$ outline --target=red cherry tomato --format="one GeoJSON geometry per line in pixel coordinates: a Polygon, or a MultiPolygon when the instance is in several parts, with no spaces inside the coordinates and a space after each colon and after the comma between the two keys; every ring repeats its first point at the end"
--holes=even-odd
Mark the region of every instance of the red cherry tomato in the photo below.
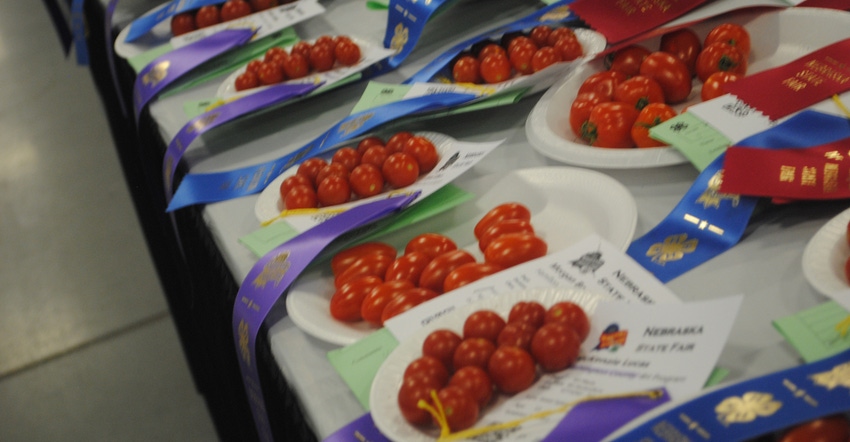
{"type": "Polygon", "coordinates": [[[402,131],[394,134],[388,139],[385,145],[388,154],[396,153],[397,152],[401,152],[408,139],[414,136],[412,132],[402,131]]]}
{"type": "Polygon", "coordinates": [[[522,44],[515,44],[509,52],[509,60],[513,69],[523,75],[527,75],[533,73],[532,60],[533,57],[538,48],[534,43],[526,43],[522,44]]]}
{"type": "Polygon", "coordinates": [[[387,304],[393,299],[408,289],[416,287],[408,280],[399,280],[395,281],[387,281],[372,289],[364,299],[361,308],[361,317],[371,324],[379,327],[383,325],[382,317],[383,311],[387,304]]]}
{"type": "Polygon", "coordinates": [[[650,103],[664,103],[665,98],[663,90],[658,82],[650,78],[639,75],[636,75],[620,83],[616,88],[614,92],[614,101],[618,101],[628,103],[634,105],[636,109],[640,110],[650,103]]]}
{"type": "Polygon", "coordinates": [[[419,279],[418,286],[432,290],[438,293],[443,293],[444,281],[449,273],[455,269],[466,263],[475,262],[475,258],[468,252],[462,249],[458,249],[444,253],[432,259],[423,270],[419,279]]]}
{"type": "Polygon", "coordinates": [[[557,28],[554,28],[547,38],[547,45],[554,47],[558,41],[564,38],[577,38],[573,30],[567,27],[561,27],[557,28]]]}
{"type": "Polygon", "coordinates": [[[283,47],[275,46],[270,48],[265,52],[264,56],[263,61],[268,62],[276,60],[284,60],[289,55],[283,47]]]}
{"type": "Polygon", "coordinates": [[[576,331],[567,324],[559,323],[550,323],[544,325],[536,331],[531,342],[531,353],[544,371],[553,372],[562,370],[573,364],[579,355],[581,341],[576,331]]]}
{"type": "Polygon", "coordinates": [[[509,394],[513,394],[523,391],[531,386],[535,380],[536,372],[536,367],[533,357],[527,352],[517,347],[504,346],[496,349],[488,361],[487,370],[490,375],[493,382],[500,391],[509,394]]]}
{"type": "Polygon", "coordinates": [[[483,61],[487,56],[492,55],[506,57],[507,53],[505,49],[499,45],[494,43],[489,43],[484,46],[478,54],[477,57],[479,61],[483,61]]]}
{"type": "Polygon", "coordinates": [[[553,64],[561,61],[559,53],[551,46],[545,46],[547,47],[542,47],[536,51],[532,57],[531,64],[533,72],[538,72],[553,64]]]}
{"type": "Polygon", "coordinates": [[[281,66],[273,62],[263,62],[258,69],[257,75],[260,84],[266,86],[280,83],[285,79],[284,72],[281,66]]]}
{"type": "Polygon", "coordinates": [[[173,36],[179,36],[193,31],[197,29],[194,16],[191,12],[184,12],[173,16],[170,23],[171,32],[173,36]]]}
{"type": "Polygon", "coordinates": [[[640,75],[650,77],[659,83],[664,91],[665,98],[665,102],[670,103],[677,103],[686,100],[691,92],[692,86],[691,74],[684,62],[675,56],[665,52],[658,51],[652,53],[645,58],[640,67],[640,75]]]}
{"type": "Polygon", "coordinates": [[[700,53],[696,65],[696,72],[697,76],[701,81],[705,82],[712,73],[719,72],[731,72],[743,76],[745,75],[748,67],[746,58],[743,55],[736,47],[724,42],[716,42],[708,45],[700,53]]]}
{"type": "Polygon", "coordinates": [[[529,34],[529,38],[539,47],[550,45],[548,41],[553,29],[547,25],[538,25],[531,30],[529,34]]]}
{"type": "Polygon", "coordinates": [[[375,253],[386,255],[392,259],[395,259],[397,252],[394,247],[388,244],[380,242],[367,242],[347,248],[335,254],[331,261],[331,267],[334,277],[339,275],[361,257],[375,253]]]}
{"type": "Polygon", "coordinates": [[[439,155],[437,150],[433,143],[425,137],[419,136],[413,136],[406,142],[402,152],[410,155],[415,158],[419,166],[419,170],[420,174],[425,174],[433,170],[439,161],[439,155]]]}
{"type": "Polygon", "coordinates": [[[413,425],[424,425],[431,422],[431,414],[418,406],[419,401],[423,400],[428,403],[432,403],[431,396],[432,391],[437,391],[443,387],[436,380],[423,377],[411,377],[413,378],[404,379],[398,393],[397,402],[402,415],[406,421],[413,425]]]}
{"type": "Polygon", "coordinates": [[[476,224],[474,228],[474,236],[480,241],[485,231],[496,222],[508,219],[520,219],[529,221],[531,218],[531,213],[529,209],[520,203],[512,202],[508,202],[499,205],[488,211],[476,224]]]}
{"type": "Polygon", "coordinates": [[[544,322],[545,324],[554,323],[563,323],[568,325],[574,329],[577,333],[580,341],[584,341],[589,334],[590,326],[589,320],[584,310],[578,305],[572,302],[567,301],[564,301],[553,304],[547,311],[544,322]]]}
{"type": "Polygon", "coordinates": [[[850,424],[845,416],[837,415],[818,419],[796,426],[783,435],[779,442],[846,442],[850,437],[850,424]]]}
{"type": "Polygon", "coordinates": [[[350,172],[345,166],[340,163],[330,163],[323,167],[319,172],[316,177],[316,182],[320,183],[330,176],[338,176],[343,178],[348,179],[350,172]]]}
{"type": "Polygon", "coordinates": [[[353,170],[361,161],[361,154],[355,149],[351,147],[344,147],[337,150],[332,156],[331,163],[338,163],[344,166],[349,171],[353,170]]]}
{"type": "Polygon", "coordinates": [[[583,48],[577,37],[574,36],[561,38],[555,43],[554,47],[556,51],[559,54],[561,61],[571,61],[583,56],[583,48]]]}
{"type": "Polygon", "coordinates": [[[738,80],[743,76],[730,72],[721,71],[711,74],[705,81],[702,87],[701,94],[701,101],[707,101],[726,94],[725,85],[738,80]]]}
{"type": "Polygon", "coordinates": [[[376,145],[366,148],[361,157],[361,163],[370,164],[377,167],[379,171],[382,167],[388,156],[387,149],[382,145],[376,145]]]}
{"type": "Polygon", "coordinates": [[[487,371],[487,365],[490,358],[496,348],[493,342],[482,338],[473,338],[469,339],[464,339],[457,347],[453,356],[453,366],[456,371],[467,366],[476,366],[487,371]]]}
{"type": "Polygon", "coordinates": [[[317,195],[320,205],[327,207],[342,204],[348,202],[351,196],[351,187],[347,178],[339,175],[332,175],[323,179],[319,184],[317,188],[317,195]]]}
{"type": "Polygon", "coordinates": [[[640,66],[645,58],[652,52],[642,46],[635,45],[631,45],[617,51],[613,56],[605,60],[609,70],[619,72],[623,74],[627,77],[638,75],[640,71],[640,66]]]}
{"type": "Polygon", "coordinates": [[[285,200],[286,196],[292,188],[298,185],[303,185],[307,186],[312,187],[312,182],[306,176],[302,175],[295,174],[288,177],[282,181],[279,190],[282,200],[285,200]]]}
{"type": "Polygon", "coordinates": [[[634,147],[630,132],[639,114],[638,110],[630,104],[619,102],[605,102],[597,105],[592,109],[587,122],[582,128],[582,138],[593,146],[611,148],[629,148],[634,147]]]}
{"type": "Polygon", "coordinates": [[[464,322],[462,335],[464,339],[475,338],[483,338],[495,343],[498,336],[506,324],[505,320],[497,313],[491,310],[479,310],[469,315],[464,322]]]}
{"type": "Polygon", "coordinates": [[[464,430],[473,426],[478,419],[479,413],[479,408],[477,402],[468,391],[456,386],[449,386],[442,389],[438,392],[437,397],[441,404],[445,414],[445,418],[450,431],[455,432],[464,430]]]}
{"type": "Polygon", "coordinates": [[[382,172],[386,181],[392,186],[396,188],[402,188],[413,184],[420,175],[419,166],[415,158],[408,154],[401,152],[397,152],[388,156],[382,167],[382,172]]]}
{"type": "Polygon", "coordinates": [[[312,186],[302,185],[296,185],[287,194],[284,199],[284,205],[287,210],[314,208],[318,207],[318,201],[316,192],[312,186]]]}
{"type": "Polygon", "coordinates": [[[290,49],[290,55],[298,53],[306,59],[309,60],[309,56],[311,51],[312,45],[308,42],[303,40],[294,44],[290,49]]]}
{"type": "Polygon", "coordinates": [[[373,165],[368,163],[364,163],[357,166],[353,169],[349,177],[350,184],[352,190],[358,197],[363,198],[370,197],[381,193],[384,186],[384,180],[383,175],[379,169],[373,165]]]}
{"type": "Polygon", "coordinates": [[[407,280],[415,285],[419,280],[420,276],[425,268],[430,263],[431,258],[423,252],[406,253],[397,258],[388,268],[384,279],[388,281],[403,280],[407,280]]]}
{"type": "Polygon", "coordinates": [[[255,11],[260,11],[264,10],[269,9],[279,4],[278,0],[250,0],[251,5],[255,11]]]}
{"type": "Polygon", "coordinates": [[[249,15],[254,11],[250,4],[243,0],[228,0],[221,6],[220,15],[222,21],[228,21],[240,18],[249,15]]]}
{"type": "Polygon", "coordinates": [[[439,295],[436,292],[422,288],[414,287],[403,292],[388,303],[383,310],[381,319],[383,323],[392,318],[439,295]]]}
{"type": "Polygon", "coordinates": [[[337,289],[347,282],[363,276],[376,276],[383,279],[387,269],[394,260],[394,258],[382,253],[372,253],[363,255],[358,258],[334,279],[334,284],[337,289]]]}
{"type": "Polygon", "coordinates": [[[453,371],[453,359],[455,351],[462,341],[461,336],[451,330],[445,329],[439,329],[430,333],[423,342],[422,349],[422,354],[434,357],[441,361],[447,367],[453,371]]]}
{"type": "Polygon", "coordinates": [[[255,75],[258,71],[263,62],[263,60],[255,59],[253,59],[246,64],[246,71],[250,71],[255,73],[255,75]]]}
{"type": "Polygon", "coordinates": [[[215,25],[221,22],[219,7],[216,5],[205,5],[198,9],[198,10],[195,14],[195,24],[198,29],[215,25]]]}
{"type": "Polygon", "coordinates": [[[490,263],[479,263],[475,262],[461,265],[450,272],[443,281],[443,291],[448,292],[461,287],[498,272],[502,270],[500,266],[490,263]]]}
{"type": "Polygon", "coordinates": [[[403,374],[403,378],[416,377],[426,377],[433,378],[442,385],[448,384],[449,378],[449,369],[438,359],[424,354],[407,365],[403,374]]]}
{"type": "Polygon", "coordinates": [[[455,83],[470,83],[477,84],[482,82],[480,71],[480,62],[477,58],[470,55],[466,55],[459,58],[454,64],[452,68],[452,75],[455,83]]]}
{"type": "Polygon", "coordinates": [[[697,57],[702,49],[702,44],[695,32],[687,28],[683,28],[663,35],[660,44],[660,50],[671,54],[683,61],[693,76],[695,69],[697,57]]]}
{"type": "Polygon", "coordinates": [[[478,366],[466,366],[456,371],[451,377],[448,383],[449,386],[457,387],[466,391],[477,403],[479,408],[483,408],[490,402],[493,392],[493,385],[487,372],[478,366]]]}
{"type": "Polygon", "coordinates": [[[512,346],[520,348],[529,352],[531,348],[531,343],[537,328],[526,322],[513,322],[511,323],[507,323],[498,336],[496,342],[497,346],[512,346]]]}
{"type": "Polygon", "coordinates": [[[608,101],[612,101],[614,97],[614,93],[618,85],[626,80],[627,76],[621,72],[609,70],[595,73],[586,78],[579,87],[578,94],[589,92],[594,92],[599,94],[608,101]]]}
{"type": "Polygon", "coordinates": [[[318,157],[314,157],[306,160],[299,165],[296,171],[297,174],[303,175],[310,179],[314,186],[318,184],[316,180],[319,173],[327,164],[327,161],[318,157]]]}
{"type": "Polygon", "coordinates": [[[507,49],[509,54],[517,45],[523,44],[530,44],[534,46],[535,50],[542,46],[537,44],[532,39],[524,35],[518,35],[512,38],[511,38],[507,45],[507,49]]]}
{"type": "Polygon", "coordinates": [[[334,48],[334,55],[336,60],[341,64],[345,66],[354,66],[361,60],[361,51],[359,45],[349,40],[340,40],[334,48]]]}
{"type": "Polygon", "coordinates": [[[376,287],[382,283],[381,278],[374,276],[365,276],[351,280],[339,287],[333,295],[330,301],[330,313],[333,318],[342,321],[350,322],[362,320],[361,310],[362,304],[367,295],[376,287]]]}
{"type": "Polygon", "coordinates": [[[611,100],[601,94],[594,92],[585,92],[577,95],[577,96],[571,105],[569,117],[570,128],[576,136],[582,137],[582,126],[588,121],[591,111],[597,104],[610,101],[611,100]]]}
{"type": "Polygon", "coordinates": [[[405,254],[416,252],[421,252],[426,254],[432,259],[442,254],[458,249],[456,244],[450,237],[435,233],[424,233],[416,236],[407,242],[404,251],[405,254]]]}
{"type": "Polygon", "coordinates": [[[287,78],[294,79],[303,78],[309,73],[310,69],[308,59],[299,53],[293,52],[284,60],[283,69],[287,78]]]}
{"type": "Polygon", "coordinates": [[[333,49],[331,46],[323,44],[314,44],[310,50],[309,63],[312,68],[320,72],[324,72],[330,70],[333,66],[335,61],[334,56],[333,49]]]}
{"type": "Polygon", "coordinates": [[[548,245],[540,238],[532,234],[520,233],[513,233],[500,236],[491,242],[484,252],[485,262],[492,263],[504,268],[508,268],[540,257],[545,256],[548,250],[548,245]]]}
{"type": "Polygon", "coordinates": [[[546,314],[546,308],[540,303],[533,301],[522,301],[515,304],[510,310],[507,323],[524,322],[529,324],[536,328],[538,328],[543,325],[546,314]]]}
{"type": "Polygon", "coordinates": [[[723,42],[735,46],[744,56],[748,60],[751,49],[751,45],[749,33],[743,26],[732,23],[724,23],[712,29],[706,37],[703,47],[706,47],[715,42],[723,42]]]}
{"type": "Polygon", "coordinates": [[[535,233],[530,221],[523,219],[504,219],[491,224],[484,232],[479,240],[479,248],[483,253],[492,241],[503,235],[511,233],[524,233],[533,234],[535,233]]]}
{"type": "Polygon", "coordinates": [[[676,111],[668,105],[663,103],[651,103],[642,109],[630,132],[633,140],[637,147],[657,147],[667,145],[665,143],[650,137],[649,130],[665,121],[669,120],[677,115],[676,111]]]}
{"type": "Polygon", "coordinates": [[[313,46],[320,45],[324,45],[328,46],[332,51],[336,44],[335,38],[329,35],[325,34],[320,36],[313,42],[313,46]]]}
{"type": "Polygon", "coordinates": [[[234,82],[234,86],[237,91],[241,91],[251,89],[259,86],[260,82],[256,72],[246,70],[246,71],[239,75],[237,77],[234,82]]]}
{"type": "Polygon", "coordinates": [[[357,145],[357,152],[362,156],[365,152],[369,148],[373,146],[384,146],[385,144],[382,138],[375,136],[369,136],[359,141],[357,145]]]}
{"type": "Polygon", "coordinates": [[[494,84],[502,82],[510,79],[511,73],[511,65],[506,55],[502,54],[493,54],[485,56],[481,61],[480,70],[482,79],[487,83],[494,84]]]}

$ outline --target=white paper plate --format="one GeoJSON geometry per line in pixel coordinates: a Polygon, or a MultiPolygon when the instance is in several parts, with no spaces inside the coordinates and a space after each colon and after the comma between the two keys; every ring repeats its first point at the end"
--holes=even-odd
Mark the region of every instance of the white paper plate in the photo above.
{"type": "MultiPolygon", "coordinates": [[[[381,433],[394,441],[415,442],[433,442],[439,432],[436,428],[426,431],[409,424],[402,416],[397,403],[398,391],[402,383],[404,371],[409,363],[421,356],[422,344],[429,333],[436,329],[447,328],[460,332],[467,317],[475,311],[482,309],[490,309],[506,317],[513,305],[520,301],[535,300],[547,308],[558,301],[571,301],[581,306],[592,320],[592,315],[599,302],[604,302],[600,296],[588,292],[571,289],[542,289],[509,293],[486,300],[461,307],[456,311],[431,323],[400,344],[388,357],[378,370],[370,392],[370,405],[372,417],[381,433]]],[[[507,400],[506,395],[496,400],[507,400]]]]}
{"type": "MultiPolygon", "coordinates": [[[[255,215],[260,222],[264,222],[278,217],[284,208],[284,204],[280,195],[279,189],[282,182],[290,176],[294,175],[297,171],[297,167],[290,167],[265,187],[255,204],[255,215]]],[[[448,152],[455,140],[447,135],[430,132],[417,132],[416,135],[423,136],[429,139],[435,146],[442,160],[447,150],[448,152]]],[[[367,198],[340,205],[334,207],[341,208],[349,208],[369,202],[375,201],[387,197],[386,191],[384,193],[367,198]]],[[[320,156],[329,162],[335,150],[320,156]]],[[[349,145],[355,148],[357,141],[352,141],[349,145]]]]}
{"type": "MultiPolygon", "coordinates": [[[[669,147],[624,149],[592,148],[573,134],[568,124],[569,110],[581,84],[591,74],[604,70],[603,60],[596,60],[582,66],[547,91],[534,108],[526,122],[526,133],[531,145],[544,156],[569,164],[603,168],[644,168],[686,163],[686,158],[673,148],[669,147]]],[[[850,14],[840,11],[812,8],[789,8],[781,10],[766,12],[750,11],[715,18],[696,24],[691,27],[702,40],[715,25],[726,22],[739,23],[750,32],[752,49],[749,64],[748,75],[784,64],[831,43],[850,37],[850,14]]],[[[701,83],[696,79],[689,100],[674,107],[678,110],[700,101],[701,83]]],[[[658,50],[660,36],[639,44],[650,50],[658,50]]]]}
{"type": "MultiPolygon", "coordinates": [[[[608,176],[591,170],[565,167],[542,167],[515,171],[506,175],[479,197],[435,217],[403,229],[381,239],[400,250],[415,235],[427,232],[438,232],[452,238],[458,245],[471,253],[480,261],[482,256],[473,233],[474,226],[485,213],[497,205],[505,202],[518,201],[526,205],[532,213],[531,222],[537,232],[548,244],[550,254],[563,249],[595,232],[624,251],[633,237],[637,219],[635,199],[623,185],[608,176]]],[[[301,277],[291,289],[286,299],[286,305],[289,316],[300,329],[317,338],[340,345],[349,345],[376,330],[366,322],[348,323],[335,320],[329,313],[329,304],[334,290],[331,272],[327,270],[309,272],[301,277]]]]}
{"type": "Polygon", "coordinates": [[[850,221],[850,209],[847,209],[830,220],[813,236],[804,249],[802,260],[803,273],[808,282],[820,293],[827,296],[850,288],[844,273],[844,265],[850,255],[850,247],[847,242],[846,237],[847,226],[850,221]]]}
{"type": "MultiPolygon", "coordinates": [[[[352,66],[338,66],[326,72],[315,72],[302,78],[283,82],[289,84],[316,84],[324,82],[326,86],[364,70],[370,66],[394,54],[394,51],[355,36],[349,36],[361,49],[361,57],[359,62],[352,66]]],[[[235,87],[236,78],[246,71],[246,66],[242,66],[226,77],[217,90],[216,96],[220,98],[233,98],[253,94],[264,90],[271,86],[262,86],[238,92],[235,87]]],[[[292,46],[284,48],[289,51],[292,46]]],[[[312,44],[314,40],[308,42],[312,44]]]]}

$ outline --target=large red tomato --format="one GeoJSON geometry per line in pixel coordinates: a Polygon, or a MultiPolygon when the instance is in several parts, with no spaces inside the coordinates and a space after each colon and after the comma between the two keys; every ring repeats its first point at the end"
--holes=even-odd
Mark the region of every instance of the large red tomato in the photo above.
{"type": "Polygon", "coordinates": [[[606,59],[606,64],[609,70],[621,72],[629,78],[640,73],[640,66],[645,58],[652,52],[641,46],[635,45],[631,45],[619,50],[610,57],[606,59]]]}
{"type": "Polygon", "coordinates": [[[664,92],[659,83],[653,79],[640,75],[636,75],[620,83],[616,88],[614,94],[614,101],[624,102],[634,105],[639,111],[651,103],[664,103],[665,99],[664,92]]]}
{"type": "Polygon", "coordinates": [[[734,82],[741,78],[742,76],[731,72],[723,71],[712,73],[707,79],[706,79],[702,87],[701,94],[701,101],[707,101],[726,94],[725,85],[734,82]]]}
{"type": "Polygon", "coordinates": [[[633,105],[621,102],[605,102],[597,105],[593,108],[587,122],[582,129],[582,138],[592,146],[612,148],[630,148],[634,146],[630,133],[632,127],[638,116],[639,112],[633,105]]]}
{"type": "Polygon", "coordinates": [[[750,53],[751,47],[750,37],[748,32],[743,26],[732,23],[724,23],[712,29],[706,37],[704,47],[718,41],[724,42],[732,45],[739,49],[744,56],[748,58],[750,53]]]}
{"type": "Polygon", "coordinates": [[[584,125],[588,120],[593,107],[600,103],[611,101],[610,99],[596,92],[585,92],[577,95],[570,108],[569,121],[570,127],[575,135],[581,137],[582,135],[582,129],[584,125]]]}
{"type": "Polygon", "coordinates": [[[699,54],[702,49],[701,41],[694,31],[687,28],[683,28],[663,35],[660,44],[660,50],[674,55],[684,62],[692,74],[695,72],[696,61],[699,54]]]}
{"type": "Polygon", "coordinates": [[[717,42],[707,45],[699,55],[696,65],[696,72],[697,76],[701,81],[705,82],[711,74],[718,72],[731,72],[743,76],[745,75],[748,67],[747,60],[740,51],[736,47],[724,42],[717,42]]]}
{"type": "Polygon", "coordinates": [[[692,89],[691,73],[683,61],[671,54],[659,51],[652,53],[641,63],[640,74],[651,78],[657,81],[661,86],[664,91],[666,103],[676,103],[681,102],[687,99],[692,89]]]}
{"type": "Polygon", "coordinates": [[[649,130],[665,121],[669,120],[677,115],[676,111],[668,105],[663,103],[651,103],[642,109],[638,117],[631,130],[631,136],[637,147],[657,147],[666,145],[665,143],[650,137],[649,130]]]}

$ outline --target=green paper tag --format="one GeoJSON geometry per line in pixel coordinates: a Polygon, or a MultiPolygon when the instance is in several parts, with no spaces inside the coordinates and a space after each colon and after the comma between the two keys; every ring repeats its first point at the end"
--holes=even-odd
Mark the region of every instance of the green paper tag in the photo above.
{"type": "Polygon", "coordinates": [[[651,136],[669,144],[681,152],[698,170],[702,171],[730,145],[731,141],[707,123],[689,113],[685,112],[649,130],[651,136]]]}
{"type": "Polygon", "coordinates": [[[162,45],[128,59],[127,61],[137,74],[139,72],[145,67],[158,57],[166,53],[170,52],[174,49],[170,43],[167,43],[162,45]]]}
{"type": "Polygon", "coordinates": [[[350,114],[355,114],[375,107],[402,100],[412,86],[408,85],[390,84],[370,81],[367,85],[361,97],[352,110],[350,114]]]}
{"type": "Polygon", "coordinates": [[[397,341],[389,330],[383,328],[351,345],[335,350],[330,351],[327,356],[332,365],[350,388],[365,409],[369,410],[369,398],[372,381],[375,377],[381,365],[398,345],[397,341]]]}
{"type": "Polygon", "coordinates": [[[833,301],[829,301],[791,316],[774,320],[773,325],[783,336],[800,354],[807,363],[820,360],[838,353],[850,347],[850,334],[841,337],[835,326],[849,316],[848,311],[833,301]]]}
{"type": "Polygon", "coordinates": [[[709,377],[704,386],[706,388],[719,384],[721,382],[729,375],[730,371],[724,368],[716,367],[712,372],[709,377]]]}

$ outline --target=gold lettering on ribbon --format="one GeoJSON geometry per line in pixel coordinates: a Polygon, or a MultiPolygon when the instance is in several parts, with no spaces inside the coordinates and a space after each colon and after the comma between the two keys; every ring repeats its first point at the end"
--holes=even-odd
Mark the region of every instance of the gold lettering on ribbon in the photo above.
{"type": "Polygon", "coordinates": [[[220,112],[214,112],[206,115],[193,121],[190,125],[186,127],[185,131],[187,134],[198,133],[202,132],[208,127],[212,125],[220,116],[220,112]]]}
{"type": "Polygon", "coordinates": [[[831,193],[836,191],[838,186],[838,164],[832,163],[828,163],[824,165],[824,170],[823,189],[824,193],[831,193]]]}
{"type": "Polygon", "coordinates": [[[669,1],[661,0],[618,0],[615,5],[627,16],[629,16],[639,12],[643,14],[657,10],[662,13],[667,12],[672,6],[669,1]]]}
{"type": "Polygon", "coordinates": [[[247,366],[251,366],[251,350],[249,347],[249,328],[247,324],[244,319],[241,319],[238,326],[237,330],[239,339],[239,343],[240,353],[247,366]]]}
{"type": "Polygon", "coordinates": [[[374,117],[374,112],[372,112],[361,116],[352,120],[342,124],[339,128],[339,132],[343,135],[347,135],[353,132],[362,127],[364,123],[374,117]]]}
{"type": "Polygon", "coordinates": [[[289,251],[283,251],[275,256],[266,263],[258,276],[254,279],[253,284],[257,289],[263,289],[268,283],[273,282],[276,287],[278,285],[286,274],[291,264],[289,261],[289,251]]]}
{"type": "Polygon", "coordinates": [[[787,165],[780,166],[779,181],[782,182],[788,182],[793,183],[796,178],[796,167],[787,165]]]}
{"type": "Polygon", "coordinates": [[[142,77],[142,84],[146,86],[151,88],[155,88],[161,81],[165,79],[168,74],[168,70],[171,64],[169,60],[163,60],[157,64],[142,77]]]}
{"type": "Polygon", "coordinates": [[[782,81],[781,84],[786,87],[795,92],[798,92],[806,87],[807,83],[796,78],[789,78],[782,81]]]}
{"type": "Polygon", "coordinates": [[[829,371],[815,374],[810,377],[816,385],[823,387],[829,390],[831,390],[837,387],[844,387],[850,389],[850,362],[835,366],[829,371]]]}
{"type": "Polygon", "coordinates": [[[844,160],[844,157],[839,151],[835,150],[837,151],[832,151],[824,153],[824,157],[829,160],[842,161],[844,160]]]}
{"type": "Polygon", "coordinates": [[[708,222],[708,220],[701,219],[693,215],[689,214],[685,214],[683,217],[685,221],[691,222],[696,225],[701,230],[706,230],[721,236],[724,234],[725,230],[722,228],[708,222]]]}
{"type": "Polygon", "coordinates": [[[719,192],[720,187],[723,179],[723,169],[717,172],[709,179],[706,190],[700,195],[696,201],[696,203],[703,204],[704,208],[708,209],[710,207],[719,208],[720,203],[724,200],[730,200],[733,207],[737,207],[740,201],[740,196],[738,195],[723,193],[719,192]]]}
{"type": "Polygon", "coordinates": [[[664,266],[667,262],[677,261],[683,258],[687,253],[691,253],[696,250],[699,242],[697,238],[689,239],[686,233],[668,236],[662,243],[656,243],[652,245],[645,255],[651,257],[651,261],[664,266]]]}
{"type": "Polygon", "coordinates": [[[772,394],[757,392],[748,392],[740,397],[733,396],[725,399],[719,404],[715,408],[719,422],[725,426],[734,423],[744,423],[751,422],[759,417],[768,417],[776,413],[782,406],[782,402],[775,401],[772,394]]]}
{"type": "Polygon", "coordinates": [[[571,12],[570,8],[567,6],[561,6],[550,11],[541,16],[539,19],[540,22],[552,21],[553,20],[562,20],[570,16],[571,12]]]}
{"type": "Polygon", "coordinates": [[[409,31],[407,27],[400,23],[398,23],[394,29],[394,34],[391,40],[390,48],[396,51],[396,53],[400,52],[407,43],[409,38],[409,31]]]}
{"type": "Polygon", "coordinates": [[[801,185],[809,187],[817,185],[817,168],[812,166],[804,166],[801,175],[801,185]]]}

